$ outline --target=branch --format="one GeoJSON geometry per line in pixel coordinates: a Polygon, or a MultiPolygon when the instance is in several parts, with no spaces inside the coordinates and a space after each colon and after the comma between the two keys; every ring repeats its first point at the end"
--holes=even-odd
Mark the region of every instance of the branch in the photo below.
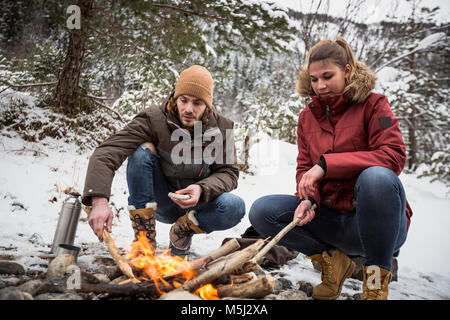
{"type": "Polygon", "coordinates": [[[52,85],[57,84],[57,81],[48,82],[40,83],[22,84],[12,84],[6,81],[2,81],[8,86],[1,91],[0,92],[1,93],[10,88],[16,88],[31,87],[35,87],[52,85]]]}
{"type": "Polygon", "coordinates": [[[108,110],[116,114],[121,122],[126,123],[126,122],[121,116],[119,112],[109,107],[97,100],[95,100],[99,98],[88,94],[82,94],[85,96],[89,98],[95,103],[99,105],[99,106],[108,110]]]}
{"type": "Polygon", "coordinates": [[[217,20],[223,22],[227,22],[231,21],[231,20],[220,17],[216,15],[210,15],[202,13],[197,13],[197,12],[169,5],[156,3],[151,3],[154,7],[166,9],[175,11],[191,15],[199,16],[199,17],[217,20]]]}

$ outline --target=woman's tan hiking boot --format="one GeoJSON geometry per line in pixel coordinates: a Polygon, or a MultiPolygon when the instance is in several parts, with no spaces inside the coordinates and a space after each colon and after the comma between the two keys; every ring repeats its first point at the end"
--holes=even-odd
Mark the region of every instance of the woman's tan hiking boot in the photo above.
{"type": "Polygon", "coordinates": [[[318,300],[333,300],[338,298],[341,292],[343,283],[344,283],[345,279],[350,277],[354,271],[356,266],[354,262],[345,254],[337,249],[331,257],[326,250],[320,254],[316,254],[309,257],[314,265],[316,263],[320,264],[322,272],[321,277],[322,283],[314,287],[312,297],[318,300]]]}
{"type": "Polygon", "coordinates": [[[391,273],[387,270],[375,265],[371,266],[364,266],[363,271],[363,281],[362,296],[362,300],[387,300],[388,296],[388,288],[390,280],[391,273]]]}

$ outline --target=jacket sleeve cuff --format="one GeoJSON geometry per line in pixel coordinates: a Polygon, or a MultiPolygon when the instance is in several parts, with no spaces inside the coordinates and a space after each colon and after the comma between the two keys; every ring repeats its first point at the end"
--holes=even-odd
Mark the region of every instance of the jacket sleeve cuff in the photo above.
{"type": "Polygon", "coordinates": [[[324,176],[326,175],[327,169],[326,161],[323,155],[322,157],[321,155],[320,159],[317,164],[318,165],[324,170],[324,176]]]}

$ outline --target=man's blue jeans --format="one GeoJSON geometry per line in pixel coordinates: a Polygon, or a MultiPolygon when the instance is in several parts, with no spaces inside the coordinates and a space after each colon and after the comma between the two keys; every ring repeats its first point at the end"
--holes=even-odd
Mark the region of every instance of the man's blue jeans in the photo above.
{"type": "MultiPolygon", "coordinates": [[[[336,211],[321,205],[320,214],[310,222],[300,227],[295,227],[278,243],[309,256],[331,249],[338,249],[348,255],[359,255],[365,257],[365,266],[376,265],[390,271],[394,252],[398,251],[405,241],[407,233],[407,226],[405,209],[406,205],[405,193],[401,182],[395,173],[385,167],[368,167],[361,173],[355,185],[356,212],[336,211]]],[[[287,195],[270,195],[258,199],[254,202],[250,210],[249,217],[251,223],[261,236],[266,237],[275,235],[293,219],[293,214],[299,203],[295,196],[287,195]]]]}
{"type": "Polygon", "coordinates": [[[167,181],[160,166],[158,155],[154,154],[145,146],[141,145],[128,157],[127,172],[127,180],[129,192],[128,205],[133,205],[136,209],[145,208],[146,203],[153,202],[157,202],[157,212],[156,219],[161,222],[166,223],[173,223],[188,210],[194,210],[197,212],[196,217],[199,223],[199,227],[207,233],[220,230],[225,230],[233,227],[239,223],[245,214],[245,202],[239,197],[230,193],[224,193],[208,203],[183,210],[168,197],[169,189],[167,181]]]}

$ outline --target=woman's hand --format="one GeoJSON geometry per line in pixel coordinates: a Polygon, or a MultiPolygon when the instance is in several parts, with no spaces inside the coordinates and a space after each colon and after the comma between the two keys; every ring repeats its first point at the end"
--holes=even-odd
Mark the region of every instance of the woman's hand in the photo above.
{"type": "Polygon", "coordinates": [[[320,166],[316,164],[303,175],[302,178],[297,187],[297,190],[300,198],[305,198],[306,200],[309,196],[313,196],[315,192],[314,183],[324,176],[325,172],[324,171],[320,166]]]}
{"type": "Polygon", "coordinates": [[[316,210],[312,209],[312,204],[310,200],[303,200],[298,206],[294,213],[294,216],[293,221],[297,218],[301,218],[300,223],[299,221],[298,226],[301,226],[311,221],[315,216],[315,211],[316,210]]]}
{"type": "Polygon", "coordinates": [[[179,194],[181,194],[188,195],[190,198],[186,200],[182,200],[173,198],[171,198],[174,202],[182,208],[184,209],[196,206],[199,200],[202,193],[202,189],[199,185],[195,184],[193,184],[188,186],[184,189],[179,190],[174,193],[179,194]]]}

